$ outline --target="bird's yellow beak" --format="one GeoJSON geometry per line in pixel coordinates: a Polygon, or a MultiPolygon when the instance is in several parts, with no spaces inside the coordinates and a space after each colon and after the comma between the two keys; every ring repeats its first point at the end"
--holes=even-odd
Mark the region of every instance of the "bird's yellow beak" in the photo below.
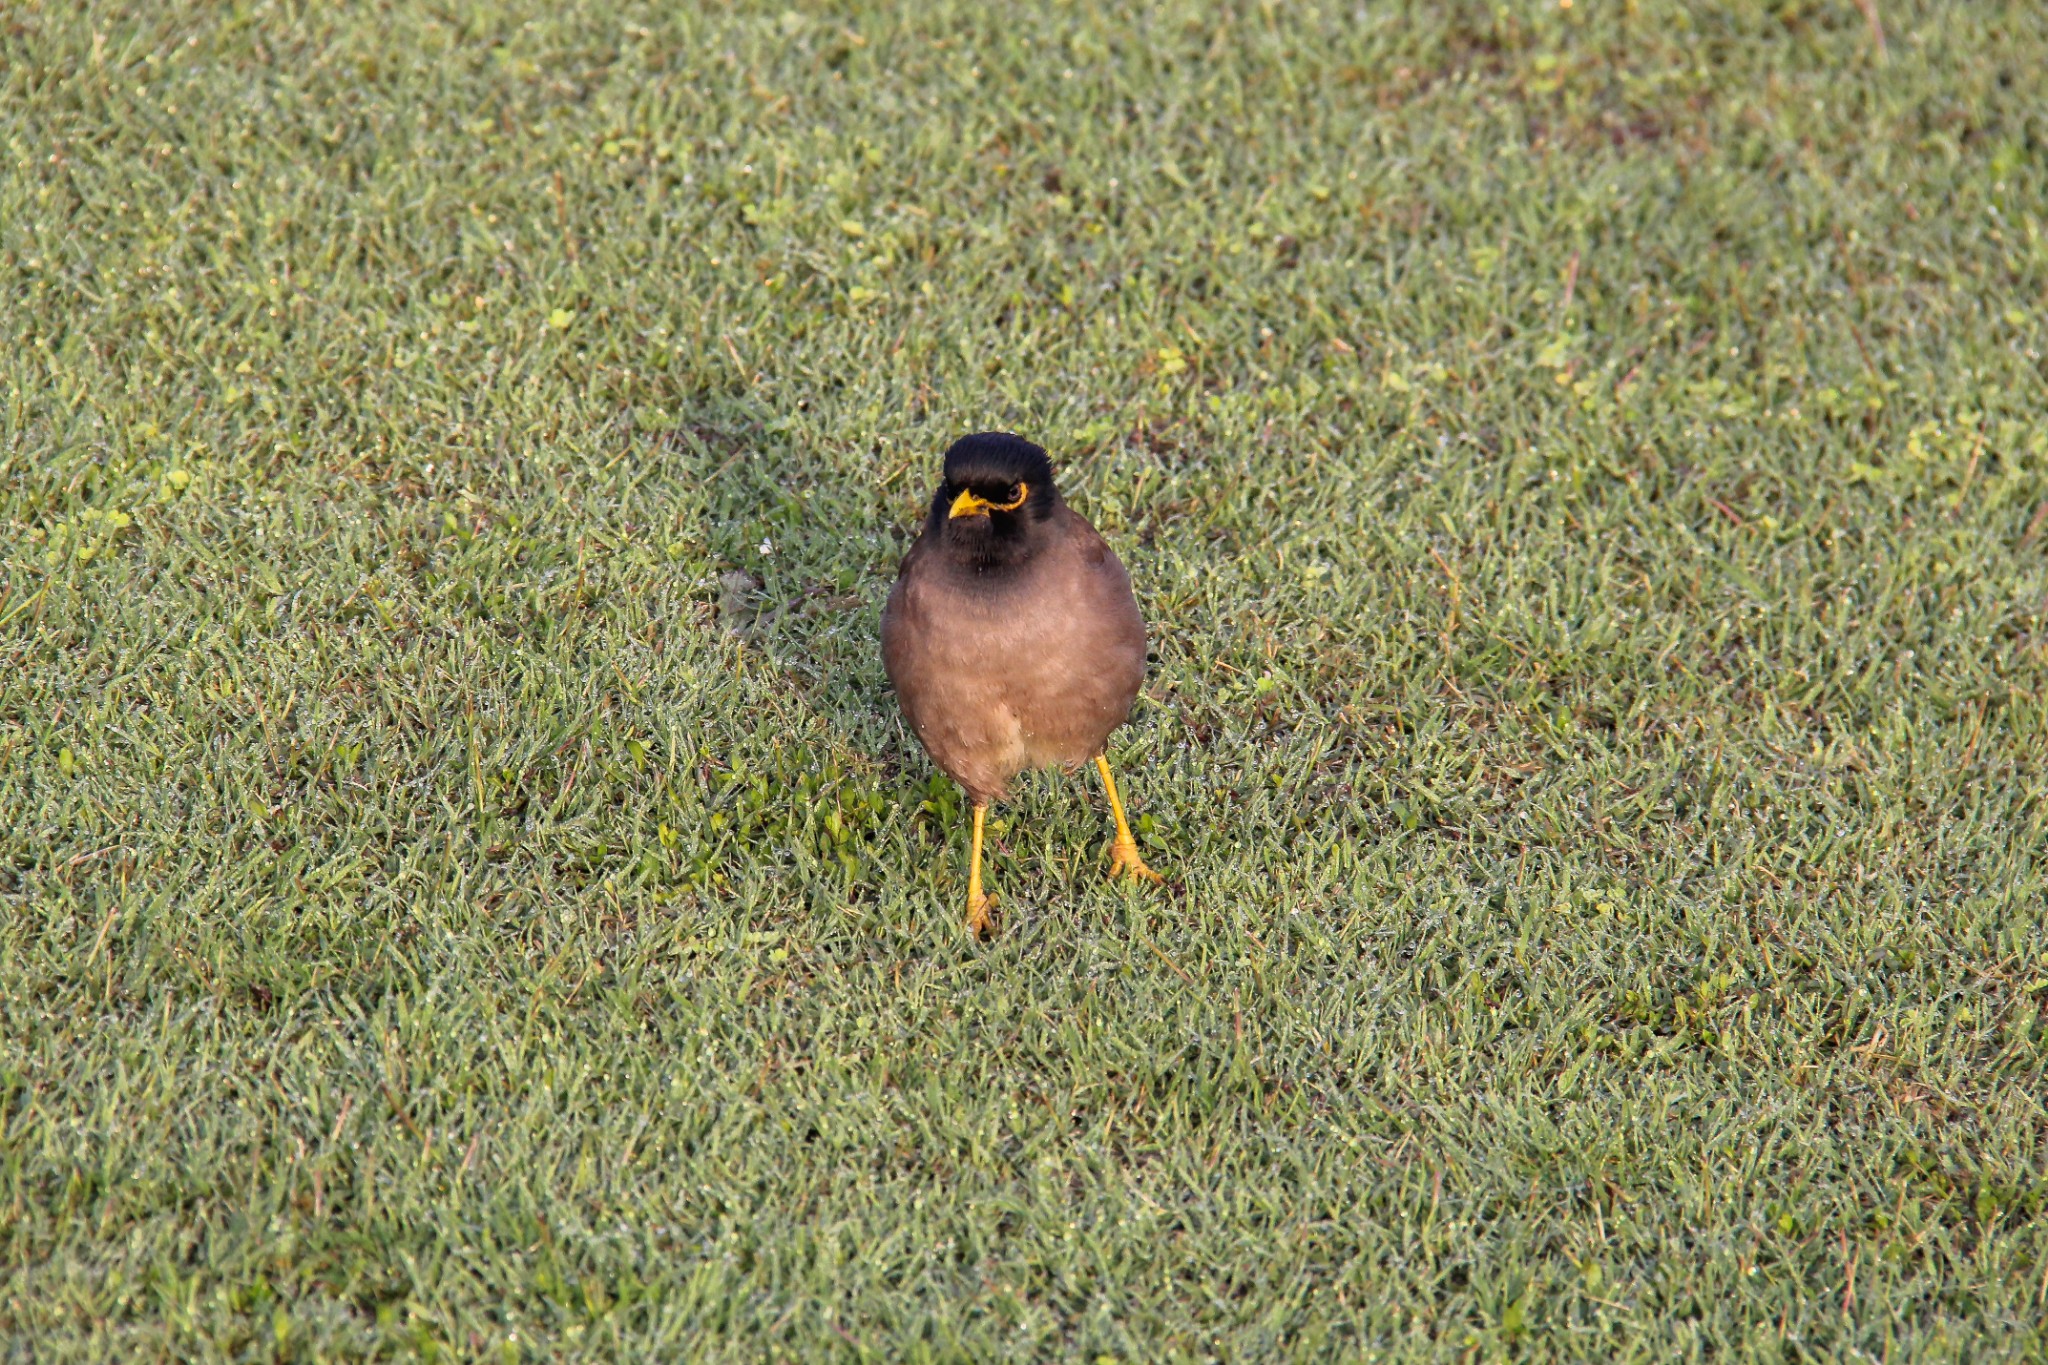
{"type": "Polygon", "coordinates": [[[949,512],[949,519],[970,516],[984,515],[993,511],[1009,512],[1020,508],[1028,498],[1029,488],[1027,484],[1018,483],[1013,500],[1007,503],[993,503],[978,496],[970,490],[963,490],[952,503],[949,512]]]}

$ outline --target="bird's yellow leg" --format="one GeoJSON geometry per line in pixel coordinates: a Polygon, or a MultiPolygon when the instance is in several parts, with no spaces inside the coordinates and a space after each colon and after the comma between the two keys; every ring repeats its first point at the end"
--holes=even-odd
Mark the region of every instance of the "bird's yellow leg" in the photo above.
{"type": "Polygon", "coordinates": [[[987,937],[993,932],[994,924],[989,912],[996,899],[991,895],[984,895],[982,887],[981,862],[984,838],[984,826],[987,808],[984,804],[973,807],[973,815],[967,925],[971,934],[978,938],[987,937]]]}
{"type": "Polygon", "coordinates": [[[1105,756],[1098,756],[1095,761],[1102,778],[1116,823],[1117,833],[1112,848],[1111,878],[1126,875],[1158,883],[1164,880],[1144,863],[1128,824],[1112,772],[1105,756]]]}

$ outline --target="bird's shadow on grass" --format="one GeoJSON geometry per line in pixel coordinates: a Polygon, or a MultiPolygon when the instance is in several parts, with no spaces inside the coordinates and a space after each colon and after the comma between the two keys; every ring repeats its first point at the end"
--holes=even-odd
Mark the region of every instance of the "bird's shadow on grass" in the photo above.
{"type": "Polygon", "coordinates": [[[779,718],[731,717],[735,728],[776,748],[786,734],[798,742],[784,759],[819,776],[822,798],[881,805],[872,823],[857,821],[850,851],[878,877],[894,864],[942,859],[957,816],[958,793],[934,773],[900,716],[879,658],[879,617],[899,559],[913,536],[904,486],[883,490],[876,460],[859,452],[806,449],[758,417],[728,411],[708,414],[659,438],[654,457],[672,466],[675,483],[697,502],[707,569],[692,586],[702,627],[720,636],[716,653],[736,649],[775,677],[779,718]]]}
{"type": "Polygon", "coordinates": [[[898,748],[908,739],[876,721],[895,716],[880,662],[877,635],[880,609],[909,536],[890,500],[875,487],[872,463],[854,455],[803,449],[755,416],[714,411],[661,437],[659,458],[679,464],[679,481],[700,501],[702,539],[710,570],[696,585],[704,620],[787,677],[796,696],[848,739],[898,748]]]}

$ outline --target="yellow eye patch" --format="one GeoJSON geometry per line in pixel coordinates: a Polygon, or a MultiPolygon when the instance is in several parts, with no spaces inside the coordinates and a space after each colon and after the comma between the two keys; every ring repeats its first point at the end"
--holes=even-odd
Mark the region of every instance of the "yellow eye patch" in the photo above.
{"type": "Polygon", "coordinates": [[[990,512],[1007,512],[1016,510],[1022,506],[1028,497],[1029,485],[1021,482],[1016,485],[1015,497],[1008,503],[993,503],[978,496],[970,490],[964,490],[956,497],[949,510],[949,519],[965,516],[980,515],[990,512]]]}

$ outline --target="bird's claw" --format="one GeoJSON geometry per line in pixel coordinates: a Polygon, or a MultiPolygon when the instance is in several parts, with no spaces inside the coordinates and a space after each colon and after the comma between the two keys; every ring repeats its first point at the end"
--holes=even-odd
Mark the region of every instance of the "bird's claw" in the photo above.
{"type": "Polygon", "coordinates": [[[1163,885],[1164,879],[1145,864],[1134,841],[1117,840],[1111,850],[1112,860],[1109,876],[1112,880],[1124,877],[1163,885]]]}
{"type": "Polygon", "coordinates": [[[992,894],[987,894],[970,903],[967,918],[967,926],[970,936],[978,940],[984,940],[994,937],[997,927],[992,912],[997,898],[992,894]]]}

